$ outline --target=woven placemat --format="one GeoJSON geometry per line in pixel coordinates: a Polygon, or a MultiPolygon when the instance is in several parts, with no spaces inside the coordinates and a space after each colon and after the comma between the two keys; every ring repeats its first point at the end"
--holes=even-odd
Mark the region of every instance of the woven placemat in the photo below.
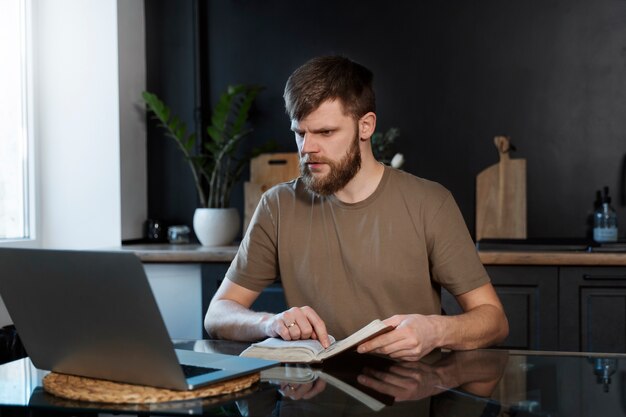
{"type": "Polygon", "coordinates": [[[204,387],[189,391],[180,391],[122,383],[63,374],[53,372],[43,377],[43,386],[46,392],[67,399],[82,401],[122,404],[140,404],[187,400],[214,396],[236,392],[249,387],[260,379],[260,373],[249,374],[238,378],[220,382],[204,387]]]}

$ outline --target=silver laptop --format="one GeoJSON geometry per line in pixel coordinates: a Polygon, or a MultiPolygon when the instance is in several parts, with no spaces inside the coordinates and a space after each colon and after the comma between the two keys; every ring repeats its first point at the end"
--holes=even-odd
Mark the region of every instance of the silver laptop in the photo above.
{"type": "Polygon", "coordinates": [[[63,373],[180,390],[188,390],[274,366],[277,362],[221,354],[176,350],[168,334],[140,260],[132,253],[0,248],[0,293],[28,354],[35,367],[63,373]]]}

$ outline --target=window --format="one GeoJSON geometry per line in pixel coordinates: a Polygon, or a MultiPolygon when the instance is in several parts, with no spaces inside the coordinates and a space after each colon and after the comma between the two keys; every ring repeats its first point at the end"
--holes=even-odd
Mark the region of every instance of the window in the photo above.
{"type": "Polygon", "coordinates": [[[29,146],[28,111],[27,30],[27,0],[0,0],[0,72],[0,240],[15,240],[31,238],[32,227],[30,205],[31,175],[29,175],[29,146]]]}

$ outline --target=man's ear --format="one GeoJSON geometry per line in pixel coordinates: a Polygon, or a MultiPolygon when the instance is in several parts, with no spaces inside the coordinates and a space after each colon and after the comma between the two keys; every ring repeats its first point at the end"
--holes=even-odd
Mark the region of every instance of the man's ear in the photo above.
{"type": "Polygon", "coordinates": [[[358,127],[359,125],[359,138],[362,140],[368,140],[372,136],[375,131],[376,125],[376,114],[373,112],[369,112],[362,116],[359,120],[358,127]]]}

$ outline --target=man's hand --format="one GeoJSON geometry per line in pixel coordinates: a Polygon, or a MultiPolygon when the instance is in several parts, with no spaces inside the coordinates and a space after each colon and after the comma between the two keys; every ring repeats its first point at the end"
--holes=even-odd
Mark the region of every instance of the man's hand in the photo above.
{"type": "Polygon", "coordinates": [[[305,306],[303,307],[294,307],[273,316],[266,322],[266,334],[270,337],[280,337],[285,340],[293,340],[312,339],[319,340],[324,348],[330,347],[330,342],[324,321],[319,316],[311,307],[305,306]]]}
{"type": "Polygon", "coordinates": [[[360,345],[358,349],[359,353],[373,352],[408,361],[416,361],[436,348],[445,348],[453,350],[469,350],[493,345],[505,339],[508,333],[508,322],[502,306],[491,284],[486,284],[475,289],[456,296],[457,300],[465,313],[452,316],[431,315],[427,316],[416,314],[393,316],[383,321],[387,324],[394,326],[394,330],[360,345]]]}
{"type": "Polygon", "coordinates": [[[385,324],[393,326],[394,330],[379,336],[360,345],[358,348],[358,353],[374,353],[387,355],[393,358],[409,361],[416,361],[440,346],[439,335],[439,316],[427,316],[416,314],[408,315],[396,315],[384,320],[385,324]]]}

